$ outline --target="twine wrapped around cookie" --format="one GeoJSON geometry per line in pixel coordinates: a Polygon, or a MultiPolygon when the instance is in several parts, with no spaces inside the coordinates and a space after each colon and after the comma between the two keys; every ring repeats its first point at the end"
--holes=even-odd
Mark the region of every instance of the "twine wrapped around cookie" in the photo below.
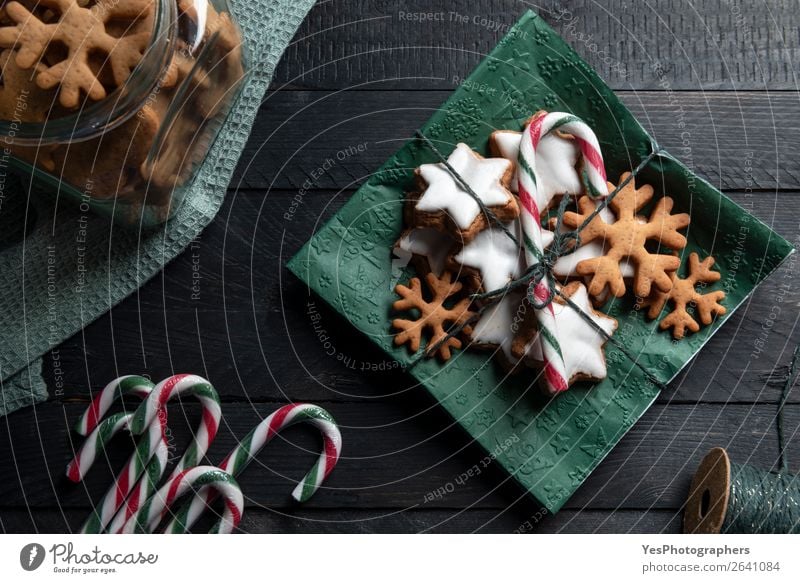
{"type": "MultiPolygon", "coordinates": [[[[457,335],[480,318],[486,309],[495,304],[508,293],[523,287],[527,288],[526,299],[534,309],[541,310],[551,305],[556,295],[568,306],[579,314],[582,319],[607,341],[611,343],[637,367],[654,386],[663,389],[667,386],[638,361],[637,357],[596,322],[555,285],[548,285],[548,293],[544,296],[536,293],[536,288],[539,283],[546,280],[553,281],[552,271],[557,260],[575,251],[580,245],[580,233],[603,211],[619,192],[643,170],[655,157],[667,154],[655,141],[651,140],[651,151],[628,176],[623,179],[607,196],[600,198],[596,207],[574,231],[562,232],[561,227],[569,198],[563,197],[558,207],[553,243],[540,253],[528,237],[523,237],[522,245],[530,253],[539,253],[540,260],[530,265],[522,276],[509,282],[506,286],[470,296],[474,300],[481,300],[481,305],[469,319],[451,327],[445,336],[410,363],[411,368],[427,356],[436,352],[440,344],[457,335]]],[[[463,190],[475,200],[488,222],[499,229],[519,246],[519,240],[483,203],[464,178],[448,163],[447,159],[430,139],[418,130],[415,136],[433,152],[463,190]]],[[[590,184],[590,178],[584,170],[583,179],[585,184],[590,184]]],[[[596,188],[587,185],[587,192],[597,192],[596,188]]],[[[548,392],[553,392],[548,379],[548,392]]]]}

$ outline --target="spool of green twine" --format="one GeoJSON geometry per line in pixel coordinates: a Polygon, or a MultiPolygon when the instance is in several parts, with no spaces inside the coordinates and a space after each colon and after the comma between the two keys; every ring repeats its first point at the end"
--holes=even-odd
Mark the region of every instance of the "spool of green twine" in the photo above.
{"type": "Polygon", "coordinates": [[[746,464],[736,464],[731,461],[725,449],[717,447],[711,450],[703,459],[694,476],[684,515],[684,532],[702,534],[725,533],[752,534],[800,534],[800,476],[790,473],[787,460],[783,427],[783,410],[796,376],[800,351],[800,344],[795,350],[788,372],[785,379],[776,417],[779,443],[779,471],[765,471],[746,464]]]}

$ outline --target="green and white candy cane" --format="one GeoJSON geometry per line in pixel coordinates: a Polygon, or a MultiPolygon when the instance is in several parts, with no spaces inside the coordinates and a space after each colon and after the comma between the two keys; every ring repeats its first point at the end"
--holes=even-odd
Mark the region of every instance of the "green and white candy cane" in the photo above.
{"type": "Polygon", "coordinates": [[[115,401],[129,395],[135,396],[145,400],[155,386],[149,379],[135,375],[128,375],[119,377],[107,384],[93,400],[74,427],[75,431],[82,436],[86,436],[96,428],[115,401]]]}
{"type": "MultiPolygon", "coordinates": [[[[166,469],[168,450],[164,431],[165,423],[164,415],[160,415],[158,423],[151,424],[146,435],[139,440],[133,454],[120,474],[116,477],[112,486],[83,525],[80,533],[96,534],[103,532],[120,509],[131,491],[143,489],[146,496],[151,495],[166,469]]],[[[98,454],[114,436],[125,430],[129,430],[134,413],[117,413],[106,418],[94,429],[84,442],[67,468],[67,477],[74,482],[82,481],[93,464],[98,454]]]]}
{"type": "MultiPolygon", "coordinates": [[[[212,385],[205,379],[197,375],[181,374],[167,378],[156,385],[148,398],[135,413],[131,425],[131,431],[137,433],[146,428],[148,436],[154,433],[159,423],[165,431],[166,417],[166,404],[172,399],[178,396],[194,396],[200,401],[203,409],[201,424],[191,443],[171,474],[170,479],[184,470],[196,466],[206,453],[217,432],[221,417],[221,408],[218,394],[212,385]]],[[[108,531],[112,533],[120,532],[126,522],[144,506],[148,504],[163,472],[157,474],[154,467],[152,473],[148,471],[108,526],[108,531]]]]}
{"type": "MultiPolygon", "coordinates": [[[[542,138],[557,130],[570,134],[580,148],[583,160],[583,172],[587,189],[592,198],[608,196],[608,190],[602,154],[597,138],[589,126],[572,114],[560,112],[538,112],[522,132],[517,164],[518,195],[521,205],[520,222],[523,232],[525,257],[529,269],[545,260],[541,220],[543,199],[539,196],[535,169],[536,151],[542,138]]],[[[529,286],[528,294],[532,301],[538,326],[543,365],[544,386],[548,394],[554,395],[569,388],[571,380],[568,376],[558,332],[558,323],[552,303],[555,284],[548,272],[543,278],[529,286]]]]}
{"type": "MultiPolygon", "coordinates": [[[[316,405],[304,403],[296,403],[284,406],[267,417],[247,435],[220,465],[220,468],[234,476],[238,476],[260,452],[262,448],[284,428],[300,423],[309,423],[320,431],[323,439],[323,450],[312,468],[293,490],[292,495],[295,500],[302,503],[311,498],[334,468],[341,454],[342,441],[340,431],[332,415],[325,409],[316,405]]],[[[181,509],[180,514],[196,519],[212,501],[213,494],[207,497],[199,496],[194,498],[181,509]]]]}
{"type": "MultiPolygon", "coordinates": [[[[229,534],[236,528],[241,520],[244,504],[243,495],[235,479],[229,474],[214,466],[197,466],[183,471],[175,475],[150,498],[123,526],[122,533],[153,533],[176,500],[189,493],[205,498],[212,492],[222,497],[224,501],[223,513],[219,521],[210,529],[208,533],[229,534]]],[[[173,534],[186,533],[192,527],[199,515],[190,516],[179,511],[163,532],[173,534]]]]}
{"type": "Polygon", "coordinates": [[[335,466],[340,456],[342,443],[340,430],[331,414],[323,408],[316,405],[304,403],[296,403],[284,406],[267,417],[247,435],[220,465],[221,468],[235,476],[240,474],[268,442],[282,429],[300,423],[309,423],[321,432],[323,439],[323,450],[313,467],[297,485],[292,493],[293,498],[299,502],[305,502],[316,492],[335,466]]]}
{"type": "Polygon", "coordinates": [[[147,398],[133,414],[121,414],[101,423],[102,432],[93,433],[68,469],[70,478],[76,480],[82,479],[82,467],[89,468],[80,462],[82,457],[96,455],[97,448],[123,427],[138,435],[142,435],[135,452],[113,486],[84,525],[84,532],[118,531],[129,517],[135,513],[152,495],[166,468],[168,453],[165,435],[166,429],[166,403],[177,395],[189,395],[197,397],[203,406],[202,421],[194,439],[173,471],[173,476],[187,468],[195,466],[207,451],[217,432],[221,415],[221,411],[218,394],[208,381],[199,376],[182,374],[170,377],[154,386],[142,377],[120,377],[108,385],[95,400],[79,423],[80,427],[91,427],[110,407],[115,395],[136,394],[140,396],[147,393],[147,398]]]}
{"type": "MultiPolygon", "coordinates": [[[[122,430],[129,430],[133,414],[123,412],[104,419],[106,414],[115,401],[131,395],[146,400],[155,385],[147,378],[136,375],[127,375],[116,378],[106,385],[96,396],[76,424],[74,428],[77,433],[88,437],[67,468],[67,477],[74,482],[81,481],[92,464],[99,450],[104,448],[108,440],[122,430]]],[[[138,481],[143,472],[150,480],[160,481],[167,459],[167,447],[162,435],[149,437],[149,443],[141,441],[137,444],[136,451],[101,502],[83,525],[81,533],[98,533],[103,531],[134,486],[138,489],[146,487],[145,480],[138,481]]]]}
{"type": "MultiPolygon", "coordinates": [[[[117,513],[128,495],[135,488],[140,488],[144,482],[154,485],[161,477],[166,466],[168,451],[163,435],[150,435],[138,443],[133,454],[120,474],[116,477],[112,486],[83,525],[80,533],[101,533],[117,513]],[[143,474],[146,479],[140,480],[143,474]]],[[[93,463],[98,453],[114,435],[128,428],[132,414],[119,413],[104,420],[87,439],[67,468],[67,474],[70,480],[77,482],[82,480],[93,463]]]]}
{"type": "Polygon", "coordinates": [[[200,401],[202,408],[202,419],[192,441],[170,476],[173,477],[185,469],[196,466],[205,454],[217,433],[221,417],[221,409],[219,395],[209,381],[197,375],[189,374],[178,374],[157,383],[148,397],[136,411],[131,422],[131,431],[135,434],[143,434],[152,423],[157,422],[160,411],[164,410],[170,400],[179,396],[193,396],[200,401]]]}

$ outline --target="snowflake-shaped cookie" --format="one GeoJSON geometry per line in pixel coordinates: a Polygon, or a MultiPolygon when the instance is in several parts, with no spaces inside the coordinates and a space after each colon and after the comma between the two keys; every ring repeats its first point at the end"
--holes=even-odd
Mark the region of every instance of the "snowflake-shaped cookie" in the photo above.
{"type": "Polygon", "coordinates": [[[432,273],[428,273],[425,279],[430,295],[423,292],[421,281],[417,278],[411,278],[409,286],[397,285],[395,291],[402,298],[394,302],[393,309],[397,311],[416,311],[419,317],[415,319],[407,318],[397,318],[392,321],[392,327],[400,331],[395,334],[395,345],[407,344],[414,353],[419,349],[424,331],[428,331],[430,336],[426,350],[428,357],[437,354],[444,361],[449,359],[453,348],[462,348],[461,340],[453,336],[448,337],[449,326],[458,326],[464,324],[476,314],[469,310],[471,301],[467,298],[457,300],[453,299],[461,290],[463,286],[460,282],[453,282],[450,272],[444,272],[441,277],[437,277],[432,273]]]}
{"type": "Polygon", "coordinates": [[[661,320],[659,327],[663,330],[672,329],[673,337],[677,340],[683,338],[687,329],[692,332],[699,332],[700,324],[707,325],[711,324],[715,315],[723,315],[728,310],[719,303],[725,298],[725,292],[720,290],[702,294],[695,289],[698,284],[705,284],[717,282],[721,277],[721,273],[711,270],[716,260],[712,257],[708,257],[701,262],[698,254],[693,252],[689,257],[689,273],[686,278],[680,278],[676,274],[672,275],[673,285],[669,292],[655,292],[648,302],[650,307],[648,313],[649,318],[655,318],[659,316],[669,300],[673,303],[673,310],[661,320]],[[688,306],[693,306],[699,316],[700,323],[689,313],[688,306]]]}
{"type": "MultiPolygon", "coordinates": [[[[559,257],[553,267],[553,274],[559,278],[569,278],[578,276],[577,265],[582,261],[603,256],[607,253],[609,245],[606,240],[595,239],[581,246],[570,254],[559,257]]],[[[620,270],[623,278],[630,279],[634,277],[635,273],[634,267],[629,260],[625,259],[620,262],[620,270]]],[[[599,213],[599,217],[608,224],[614,224],[616,220],[613,213],[608,207],[604,207],[599,213]]],[[[551,219],[550,224],[551,228],[555,228],[555,219],[551,219]]],[[[645,222],[644,218],[638,217],[640,224],[645,222]]],[[[551,232],[550,237],[554,237],[551,232]]]]}
{"type": "Polygon", "coordinates": [[[57,12],[58,20],[52,23],[45,23],[19,2],[9,2],[5,8],[8,16],[16,25],[0,27],[0,47],[17,49],[16,64],[25,70],[39,64],[43,67],[36,77],[37,85],[43,89],[60,88],[59,99],[64,108],[78,107],[81,90],[94,100],[106,98],[106,90],[89,64],[90,56],[100,53],[106,55],[115,85],[122,86],[141,59],[152,34],[151,30],[116,38],[105,31],[108,22],[132,22],[147,17],[153,9],[153,0],[100,0],[86,9],[78,0],[39,0],[39,4],[57,12]],[[53,64],[44,64],[42,58],[53,42],[63,44],[67,49],[67,57],[53,64]]]}
{"type": "MultiPolygon", "coordinates": [[[[654,192],[652,186],[644,185],[637,189],[632,178],[615,196],[608,205],[615,214],[616,222],[609,224],[598,214],[581,230],[580,237],[583,244],[600,240],[607,248],[605,255],[583,260],[577,264],[575,270],[580,276],[590,276],[589,293],[595,297],[602,297],[607,287],[613,296],[620,297],[625,294],[626,288],[621,266],[627,259],[635,266],[634,291],[638,297],[648,297],[653,286],[662,291],[668,291],[672,286],[671,273],[679,267],[679,260],[676,256],[653,253],[647,247],[648,242],[659,243],[673,250],[682,249],[686,244],[686,237],[677,231],[689,225],[690,219],[688,213],[672,214],[673,200],[667,196],[660,198],[646,220],[636,214],[653,199],[654,192]]],[[[586,195],[578,200],[579,213],[565,212],[563,223],[567,228],[576,229],[593,213],[599,203],[586,195]]],[[[621,182],[628,178],[629,172],[620,177],[621,182]]],[[[608,183],[609,191],[616,189],[615,185],[608,183]]]]}
{"type": "Polygon", "coordinates": [[[21,121],[43,121],[46,117],[54,96],[51,92],[47,92],[35,87],[31,87],[32,81],[38,70],[23,70],[14,61],[14,51],[7,49],[0,53],[0,101],[0,118],[8,120],[17,118],[21,121]],[[21,107],[19,97],[27,90],[25,107],[21,107]]]}

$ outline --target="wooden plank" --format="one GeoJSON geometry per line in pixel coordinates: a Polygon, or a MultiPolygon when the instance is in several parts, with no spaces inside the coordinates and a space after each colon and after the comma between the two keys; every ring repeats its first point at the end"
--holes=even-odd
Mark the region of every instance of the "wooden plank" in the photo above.
{"type": "MultiPolygon", "coordinates": [[[[344,443],[343,458],[325,486],[309,503],[307,508],[458,509],[503,509],[516,504],[527,517],[540,508],[500,467],[491,466],[469,479],[455,481],[483,458],[484,454],[421,390],[367,403],[325,403],[341,425],[344,443]],[[452,491],[439,498],[428,495],[442,487],[452,491]]],[[[712,446],[726,446],[735,460],[768,468],[778,457],[773,405],[659,405],[655,405],[598,467],[567,505],[565,509],[678,509],[684,502],[692,475],[702,457],[712,446]]],[[[128,455],[127,438],[120,438],[98,462],[84,484],[70,484],[62,474],[79,439],[67,430],[81,412],[83,406],[51,403],[9,415],[0,434],[0,465],[8,477],[0,483],[0,508],[87,508],[92,501],[97,501],[110,482],[111,468],[120,468],[128,455]]],[[[251,506],[292,507],[289,495],[293,483],[308,469],[319,448],[318,437],[308,428],[294,427],[281,434],[238,479],[251,506]]],[[[224,404],[224,422],[210,452],[210,461],[217,462],[252,428],[259,418],[273,411],[279,404],[224,404]]],[[[190,438],[190,427],[199,420],[199,406],[187,403],[170,407],[170,458],[176,458],[190,438]]],[[[787,435],[794,436],[800,426],[800,405],[789,405],[787,417],[787,435]]]]}
{"type": "MultiPolygon", "coordinates": [[[[384,357],[340,318],[316,302],[339,354],[355,359],[355,368],[324,353],[306,314],[308,298],[302,286],[282,269],[285,261],[349,196],[352,190],[408,138],[495,43],[526,6],[514,0],[405,1],[390,6],[368,0],[340,0],[317,4],[282,62],[274,87],[309,90],[276,92],[268,96],[225,207],[196,248],[190,249],[136,296],[68,342],[46,361],[45,372],[57,401],[0,418],[0,469],[7,478],[0,486],[0,532],[74,531],[126,455],[123,439],[83,487],[67,484],[61,473],[73,446],[68,429],[84,405],[87,394],[121,372],[147,371],[160,378],[174,371],[195,371],[215,379],[225,398],[226,423],[210,457],[218,460],[261,417],[289,399],[321,401],[341,421],[346,441],[345,457],[327,486],[309,505],[298,509],[287,500],[292,480],[300,477],[319,446],[311,433],[297,427],[278,439],[241,480],[249,499],[243,530],[251,532],[509,532],[530,526],[533,532],[678,532],[681,507],[693,469],[710,446],[726,445],[735,461],[768,467],[778,456],[773,417],[780,376],[797,339],[796,266],[785,266],[708,345],[691,367],[600,466],[561,514],[537,519],[540,508],[497,468],[490,468],[434,503],[425,504],[425,495],[458,477],[484,455],[421,390],[409,390],[404,375],[358,370],[360,363],[384,363],[384,357]],[[313,168],[332,155],[337,164],[313,184],[291,224],[282,215],[313,168]],[[457,14],[446,22],[419,23],[399,14],[440,9],[457,14]],[[754,350],[754,338],[766,333],[764,352],[754,350]]],[[[578,21],[555,16],[556,0],[540,2],[547,19],[599,71],[663,145],[721,188],[739,189],[734,198],[754,201],[754,212],[792,240],[798,239],[800,173],[791,154],[797,151],[798,94],[703,92],[707,90],[796,89],[794,65],[800,55],[796,3],[780,0],[764,6],[713,0],[699,4],[681,0],[655,0],[632,11],[627,0],[575,1],[568,6],[578,21]],[[630,90],[664,89],[653,65],[662,63],[672,94],[630,90]],[[690,150],[685,150],[677,103],[684,109],[690,150]]],[[[197,406],[171,407],[176,452],[189,440],[189,425],[200,417],[197,406]]],[[[799,443],[800,405],[787,407],[787,432],[792,443],[799,443]]],[[[789,447],[792,470],[800,467],[800,449],[789,447]]]]}
{"type": "Polygon", "coordinates": [[[444,88],[473,69],[528,7],[533,8],[615,89],[655,89],[660,87],[654,64],[661,63],[671,86],[676,89],[796,89],[796,72],[791,64],[800,61],[800,40],[797,35],[798,13],[792,0],[774,0],[767,4],[710,0],[698,3],[687,0],[656,0],[634,7],[626,0],[610,0],[600,3],[589,0],[540,0],[533,4],[509,0],[404,0],[388,3],[371,0],[337,0],[318,3],[301,27],[277,69],[275,85],[320,89],[375,85],[409,89],[444,88]],[[423,14],[438,15],[426,19],[423,14]]]}
{"type": "MultiPolygon", "coordinates": [[[[353,189],[370,177],[446,100],[451,91],[346,91],[334,92],[302,91],[281,91],[268,95],[231,184],[233,188],[310,190],[315,189],[353,189]]],[[[700,175],[722,189],[776,190],[800,188],[800,163],[793,155],[800,147],[800,98],[797,93],[752,92],[748,93],[687,91],[679,93],[622,91],[618,94],[635,116],[661,145],[700,175]]]]}
{"type": "MultiPolygon", "coordinates": [[[[332,215],[351,194],[322,192],[307,196],[291,222],[281,217],[293,194],[286,192],[265,195],[231,195],[217,218],[198,241],[131,298],[60,347],[46,362],[44,370],[53,394],[58,397],[83,397],[122,373],[150,373],[155,379],[186,371],[209,375],[226,399],[358,400],[404,391],[410,380],[397,374],[390,360],[281,267],[296,252],[323,220],[332,215]],[[323,317],[316,330],[308,313],[311,307],[323,317]],[[320,340],[320,332],[330,338],[330,347],[320,340]]],[[[800,300],[796,262],[790,262],[765,282],[752,299],[738,311],[692,363],[688,372],[660,397],[665,402],[776,402],[778,397],[776,379],[788,361],[793,343],[798,341],[797,313],[788,308],[800,300]]],[[[751,201],[754,213],[791,240],[797,240],[800,197],[795,193],[763,194],[733,193],[735,201],[751,201]]]]}
{"type": "MultiPolygon", "coordinates": [[[[414,533],[425,532],[458,534],[468,532],[491,533],[638,533],[647,534],[680,532],[680,514],[671,510],[563,511],[553,516],[527,515],[521,512],[466,509],[462,511],[378,510],[323,510],[302,508],[279,512],[260,508],[248,508],[240,525],[240,531],[250,533],[309,534],[360,533],[414,533]]],[[[0,533],[33,534],[76,531],[85,517],[84,510],[37,510],[34,518],[26,510],[0,510],[0,533]]]]}

